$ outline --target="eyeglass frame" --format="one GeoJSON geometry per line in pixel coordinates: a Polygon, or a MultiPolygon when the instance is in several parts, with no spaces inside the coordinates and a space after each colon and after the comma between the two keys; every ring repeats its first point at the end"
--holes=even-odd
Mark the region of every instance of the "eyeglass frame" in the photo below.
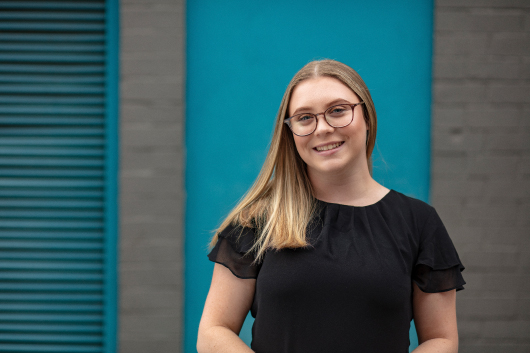
{"type": "Polygon", "coordinates": [[[296,114],[288,118],[284,119],[284,123],[288,125],[291,131],[296,135],[300,137],[308,136],[312,134],[317,129],[319,120],[318,117],[320,115],[324,115],[324,119],[329,126],[335,128],[340,128],[345,127],[349,125],[353,122],[354,114],[354,110],[356,106],[366,103],[362,101],[354,104],[346,104],[348,103],[341,104],[337,104],[329,107],[323,112],[315,114],[311,113],[304,113],[296,114]],[[345,125],[339,126],[334,126],[330,124],[326,118],[326,112],[331,109],[337,106],[346,106],[344,105],[350,106],[352,113],[352,117],[349,123],[345,125]],[[305,114],[315,116],[316,122],[314,130],[307,134],[301,135],[296,134],[292,129],[291,120],[293,118],[305,114]]]}

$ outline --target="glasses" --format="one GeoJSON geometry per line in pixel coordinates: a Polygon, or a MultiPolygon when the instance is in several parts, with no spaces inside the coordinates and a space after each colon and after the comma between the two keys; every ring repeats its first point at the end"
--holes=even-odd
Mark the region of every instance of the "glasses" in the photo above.
{"type": "Polygon", "coordinates": [[[284,123],[287,124],[293,133],[298,136],[306,136],[311,134],[316,130],[318,121],[318,115],[323,114],[326,121],[331,127],[338,128],[348,126],[353,121],[354,113],[354,108],[358,105],[364,104],[364,102],[360,102],[355,104],[342,104],[331,106],[324,112],[316,114],[306,113],[297,114],[284,120],[284,123]]]}

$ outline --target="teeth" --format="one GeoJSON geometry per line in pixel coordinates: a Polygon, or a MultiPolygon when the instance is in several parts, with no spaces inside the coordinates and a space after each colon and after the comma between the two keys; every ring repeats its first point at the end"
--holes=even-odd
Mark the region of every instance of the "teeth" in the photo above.
{"type": "Polygon", "coordinates": [[[341,141],[340,143],[336,143],[324,146],[316,147],[317,151],[324,151],[339,147],[342,143],[341,141]]]}

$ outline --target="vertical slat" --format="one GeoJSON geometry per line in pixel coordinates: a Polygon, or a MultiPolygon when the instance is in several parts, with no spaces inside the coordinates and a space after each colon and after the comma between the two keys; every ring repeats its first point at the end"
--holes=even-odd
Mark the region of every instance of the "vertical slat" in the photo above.
{"type": "Polygon", "coordinates": [[[105,220],[106,224],[105,235],[105,269],[106,273],[105,282],[105,300],[104,307],[106,313],[104,327],[104,352],[112,353],[117,351],[117,269],[118,265],[117,252],[117,239],[115,235],[118,234],[118,197],[117,193],[118,171],[118,116],[119,53],[119,28],[118,24],[119,14],[118,0],[106,0],[106,60],[105,64],[106,72],[106,114],[105,118],[106,128],[106,145],[105,184],[106,188],[105,220]]]}
{"type": "Polygon", "coordinates": [[[37,1],[12,0],[0,2],[0,352],[116,352],[116,268],[117,206],[116,202],[117,122],[117,0],[77,0],[37,1]]]}

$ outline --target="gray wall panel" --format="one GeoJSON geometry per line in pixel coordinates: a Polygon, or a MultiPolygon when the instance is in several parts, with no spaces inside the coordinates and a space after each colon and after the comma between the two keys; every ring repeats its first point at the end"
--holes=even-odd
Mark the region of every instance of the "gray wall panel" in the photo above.
{"type": "Polygon", "coordinates": [[[121,100],[120,110],[121,116],[120,177],[120,284],[119,343],[121,352],[133,353],[166,352],[180,352],[182,343],[183,259],[183,183],[184,153],[183,148],[184,107],[184,52],[185,14],[184,1],[174,1],[122,0],[121,5],[121,100]]]}
{"type": "Polygon", "coordinates": [[[435,47],[433,93],[432,200],[445,222],[467,268],[464,272],[468,285],[457,297],[460,338],[460,352],[530,352],[530,286],[524,284],[530,282],[530,131],[530,4],[526,1],[478,0],[470,1],[440,0],[436,2],[435,27],[435,47]]]}

